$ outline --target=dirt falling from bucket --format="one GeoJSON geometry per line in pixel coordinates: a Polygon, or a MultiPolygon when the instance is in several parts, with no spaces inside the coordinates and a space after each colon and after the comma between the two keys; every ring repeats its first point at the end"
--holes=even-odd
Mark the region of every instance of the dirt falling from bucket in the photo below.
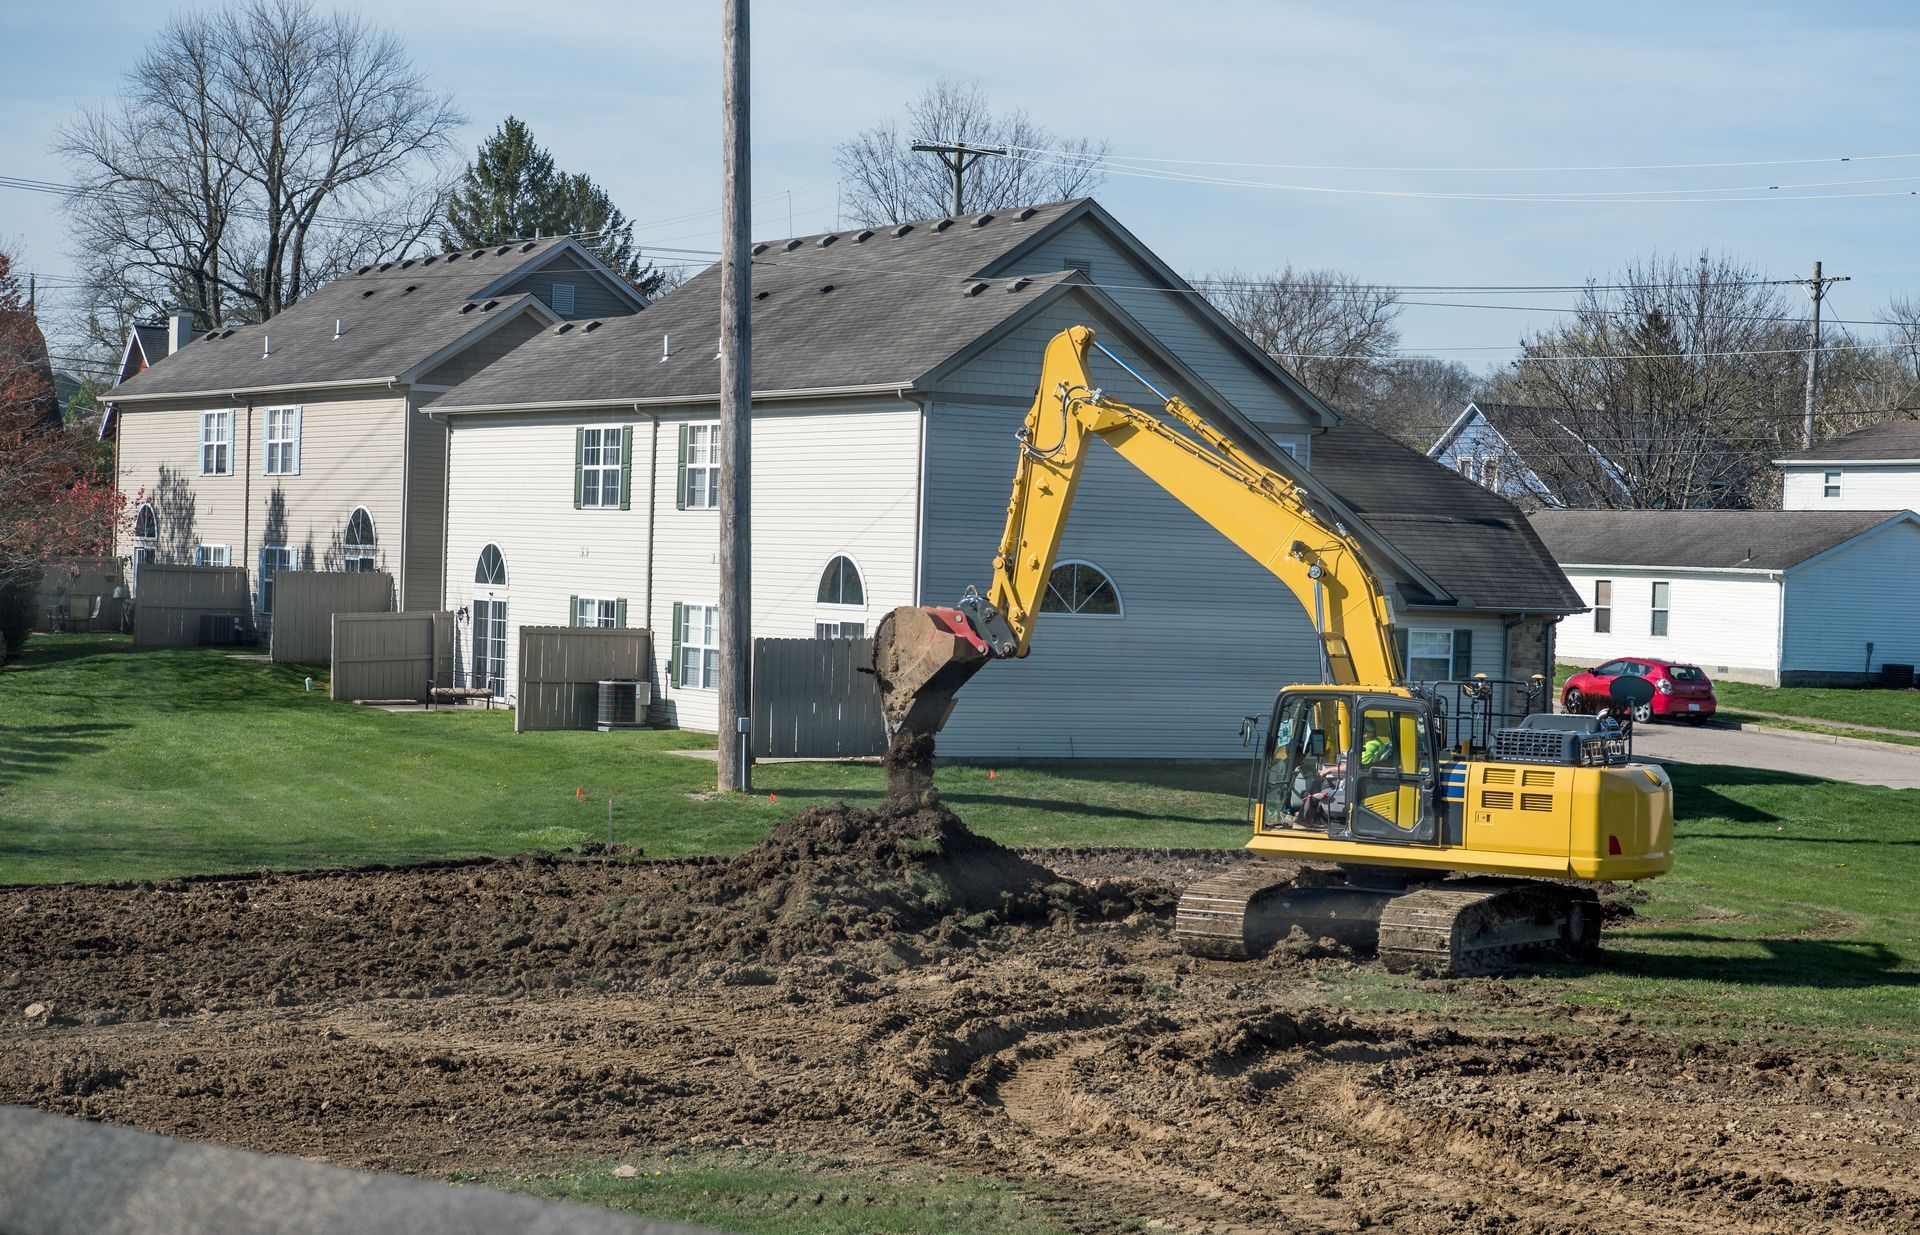
{"type": "Polygon", "coordinates": [[[931,734],[911,732],[903,729],[895,734],[883,759],[887,777],[887,801],[889,806],[908,807],[930,803],[934,797],[932,764],[935,742],[931,734]]]}

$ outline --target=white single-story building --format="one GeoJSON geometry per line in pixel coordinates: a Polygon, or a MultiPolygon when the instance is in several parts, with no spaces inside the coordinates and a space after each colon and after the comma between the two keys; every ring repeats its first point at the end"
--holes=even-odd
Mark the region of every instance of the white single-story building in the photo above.
{"type": "Polygon", "coordinates": [[[1886,421],[1827,441],[1811,449],[1792,453],[1774,461],[1783,471],[1782,507],[1788,510],[1920,510],[1920,420],[1886,421]]]}
{"type": "MultiPolygon", "coordinates": [[[[1552,623],[1581,605],[1521,514],[1502,498],[1365,428],[1346,425],[1098,205],[1086,199],[880,228],[860,228],[755,245],[752,307],[752,630],[757,637],[866,636],[894,605],[956,602],[968,585],[988,583],[1016,459],[1015,432],[1034,396],[1045,341],[1082,323],[1158,388],[1181,395],[1251,452],[1298,472],[1302,485],[1360,536],[1387,579],[1414,678],[1519,677],[1551,668],[1552,623]]],[[[448,430],[444,604],[464,616],[461,655],[468,675],[509,695],[516,677],[517,627],[563,623],[642,624],[654,632],[653,696],[656,720],[711,731],[716,715],[718,270],[710,270],[640,311],[603,321],[556,323],[483,365],[426,406],[448,430]]],[[[1240,717],[1267,713],[1281,685],[1318,678],[1317,644],[1303,608],[1279,581],[1114,454],[1092,455],[1063,544],[1054,596],[1026,661],[990,665],[962,694],[940,749],[963,757],[1238,757],[1240,717]]],[[[1108,393],[1156,408],[1156,396],[1102,356],[1095,372],[1108,393]]]]}
{"type": "Polygon", "coordinates": [[[1885,665],[1920,663],[1920,515],[1902,510],[1672,511],[1553,510],[1534,513],[1532,524],[1589,608],[1586,614],[1562,621],[1557,635],[1560,660],[1588,666],[1624,656],[1694,663],[1713,677],[1772,685],[1860,683],[1876,679],[1885,665]]]}

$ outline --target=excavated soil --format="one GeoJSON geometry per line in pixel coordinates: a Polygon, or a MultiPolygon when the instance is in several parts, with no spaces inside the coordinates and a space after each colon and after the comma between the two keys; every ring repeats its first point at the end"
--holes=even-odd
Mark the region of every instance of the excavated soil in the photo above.
{"type": "Polygon", "coordinates": [[[1169,941],[1174,888],[1239,860],[1235,855],[1101,851],[1012,852],[974,835],[934,802],[873,814],[841,808],[801,814],[732,862],[531,859],[333,874],[0,891],[0,1100],[279,1152],[432,1175],[741,1144],[878,1163],[916,1161],[1014,1180],[1089,1229],[1110,1229],[1112,1213],[1189,1231],[1811,1232],[1920,1230],[1920,1080],[1911,1069],[1690,1042],[1642,1031],[1621,1013],[1575,1013],[1502,980],[1443,981],[1524,1030],[1421,1013],[1340,1013],[1335,980],[1353,961],[1304,942],[1255,965],[1187,959],[1169,941]]]}

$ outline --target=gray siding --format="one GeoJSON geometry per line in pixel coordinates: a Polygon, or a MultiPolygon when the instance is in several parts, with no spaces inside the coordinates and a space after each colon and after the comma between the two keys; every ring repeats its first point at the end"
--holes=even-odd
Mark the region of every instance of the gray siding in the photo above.
{"type": "Polygon", "coordinates": [[[419,382],[431,386],[453,386],[465,380],[541,332],[547,323],[529,310],[427,373],[419,382]]]}
{"type": "Polygon", "coordinates": [[[418,397],[410,397],[407,404],[408,432],[404,563],[399,582],[400,608],[410,611],[436,610],[445,604],[442,585],[445,570],[448,445],[448,429],[445,423],[432,418],[419,405],[418,397]]]}
{"type": "Polygon", "coordinates": [[[501,290],[500,295],[531,293],[557,313],[559,309],[553,304],[552,287],[554,283],[571,284],[574,288],[573,313],[561,315],[577,319],[600,318],[626,315],[635,311],[631,303],[608,285],[603,277],[570,254],[562,254],[535,271],[520,276],[501,290]]]}
{"type": "Polygon", "coordinates": [[[1852,674],[1877,673],[1883,663],[1920,664],[1920,557],[1920,526],[1905,522],[1884,529],[1838,551],[1795,569],[1786,575],[1782,673],[1852,674]]]}

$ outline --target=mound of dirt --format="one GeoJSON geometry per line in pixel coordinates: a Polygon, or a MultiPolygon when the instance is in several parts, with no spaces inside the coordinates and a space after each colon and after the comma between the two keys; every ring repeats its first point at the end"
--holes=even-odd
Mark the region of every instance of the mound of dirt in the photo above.
{"type": "Polygon", "coordinates": [[[838,805],[811,809],[778,824],[765,841],[721,866],[701,870],[679,885],[679,895],[641,910],[633,925],[660,949],[685,958],[769,961],[833,949],[847,942],[890,940],[932,932],[949,943],[958,929],[1040,918],[1080,901],[1083,889],[1051,870],[969,830],[957,816],[929,796],[913,802],[894,800],[876,811],[838,805]]]}

